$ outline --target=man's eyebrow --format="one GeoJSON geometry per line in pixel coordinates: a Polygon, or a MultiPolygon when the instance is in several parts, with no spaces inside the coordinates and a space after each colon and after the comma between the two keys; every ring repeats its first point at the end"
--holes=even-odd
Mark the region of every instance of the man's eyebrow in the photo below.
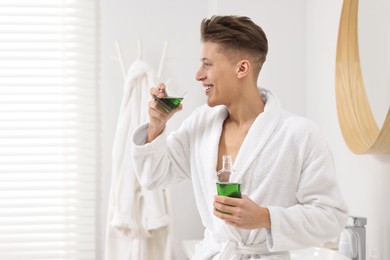
{"type": "Polygon", "coordinates": [[[206,58],[201,58],[200,60],[201,62],[208,61],[208,59],[206,58]]]}

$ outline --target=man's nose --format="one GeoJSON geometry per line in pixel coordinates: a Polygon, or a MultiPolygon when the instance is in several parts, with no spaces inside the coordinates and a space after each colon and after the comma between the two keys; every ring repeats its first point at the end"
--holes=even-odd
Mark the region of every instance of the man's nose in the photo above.
{"type": "Polygon", "coordinates": [[[203,74],[201,69],[199,69],[196,74],[195,77],[195,78],[197,81],[201,81],[205,79],[205,78],[204,74],[203,74]]]}

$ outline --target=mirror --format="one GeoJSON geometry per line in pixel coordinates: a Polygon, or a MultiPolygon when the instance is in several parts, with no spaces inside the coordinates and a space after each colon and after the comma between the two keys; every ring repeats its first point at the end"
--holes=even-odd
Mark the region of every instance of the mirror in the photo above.
{"type": "Polygon", "coordinates": [[[360,61],[363,79],[369,103],[378,126],[382,126],[386,116],[387,109],[390,105],[390,29],[390,20],[387,18],[390,17],[390,2],[387,0],[359,0],[358,5],[358,42],[360,61]]]}
{"type": "Polygon", "coordinates": [[[358,0],[344,0],[340,19],[336,60],[336,99],[337,109],[340,127],[345,141],[350,150],[356,154],[379,153],[390,153],[390,108],[385,119],[382,128],[379,128],[374,117],[368,100],[363,78],[359,56],[359,49],[357,28],[358,22],[358,0]]]}

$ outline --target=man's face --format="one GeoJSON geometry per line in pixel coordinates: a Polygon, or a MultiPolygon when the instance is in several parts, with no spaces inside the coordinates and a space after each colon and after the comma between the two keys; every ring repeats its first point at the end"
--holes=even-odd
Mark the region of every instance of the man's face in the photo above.
{"type": "Polygon", "coordinates": [[[218,43],[204,42],[201,57],[201,65],[196,75],[196,80],[201,81],[203,85],[205,93],[207,97],[207,102],[210,107],[218,105],[228,105],[235,95],[233,87],[236,85],[237,77],[237,68],[236,63],[231,60],[221,49],[218,43]]]}

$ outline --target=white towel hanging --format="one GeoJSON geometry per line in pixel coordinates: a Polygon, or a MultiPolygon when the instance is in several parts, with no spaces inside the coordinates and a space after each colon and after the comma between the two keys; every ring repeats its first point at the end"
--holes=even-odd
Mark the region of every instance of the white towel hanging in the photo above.
{"type": "Polygon", "coordinates": [[[111,186],[108,207],[106,231],[105,260],[142,259],[156,259],[171,260],[173,254],[170,235],[170,218],[167,199],[165,191],[160,189],[150,191],[141,187],[135,174],[131,159],[131,134],[136,127],[147,120],[147,107],[150,97],[148,88],[156,84],[155,73],[143,60],[135,60],[130,67],[126,75],[121,103],[112,151],[112,165],[111,186]]]}

